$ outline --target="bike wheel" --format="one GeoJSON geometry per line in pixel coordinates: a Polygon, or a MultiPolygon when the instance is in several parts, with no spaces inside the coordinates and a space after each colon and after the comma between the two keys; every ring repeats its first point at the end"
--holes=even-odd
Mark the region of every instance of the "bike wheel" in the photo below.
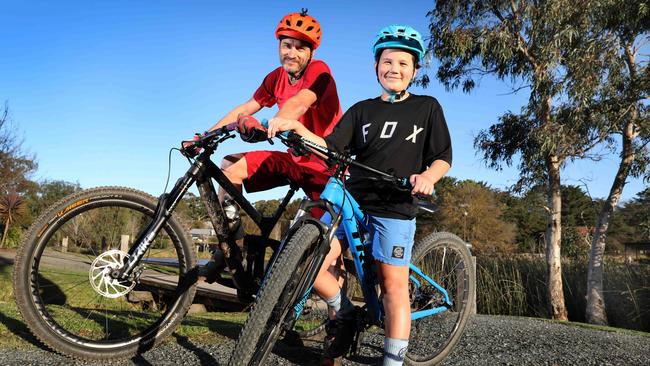
{"type": "MultiPolygon", "coordinates": [[[[324,331],[327,323],[329,320],[327,305],[321,297],[314,293],[312,293],[306,303],[302,312],[293,329],[300,338],[305,339],[311,338],[324,331]]],[[[345,293],[348,298],[353,300],[355,288],[358,287],[356,277],[350,272],[343,268],[339,268],[336,274],[339,278],[341,286],[341,291],[345,293]]]]}
{"type": "MultiPolygon", "coordinates": [[[[405,363],[411,365],[434,365],[439,363],[449,354],[460,339],[471,313],[475,295],[475,276],[470,252],[465,243],[455,235],[441,232],[431,234],[414,245],[411,263],[446,290],[451,301],[451,307],[439,313],[412,320],[408,352],[405,359],[405,363]]],[[[444,299],[442,293],[412,270],[409,284],[412,312],[436,308],[443,306],[444,299]]]]}
{"type": "Polygon", "coordinates": [[[314,265],[320,265],[312,255],[320,239],[320,231],[315,225],[307,223],[293,234],[288,240],[269,272],[258,293],[253,306],[239,336],[229,363],[233,365],[262,365],[282,331],[282,325],[290,310],[297,300],[299,287],[304,283],[307,270],[314,265]]]}
{"type": "Polygon", "coordinates": [[[120,266],[128,248],[152,219],[157,203],[156,199],[142,192],[122,187],[102,187],[83,191],[64,198],[40,216],[30,228],[16,254],[13,280],[17,306],[26,324],[36,337],[55,351],[76,358],[94,360],[125,358],[152,348],[176,328],[191,304],[196,290],[196,262],[195,251],[180,222],[172,216],[154,240],[138,268],[140,279],[132,282],[112,280],[109,275],[110,271],[120,266]]]}

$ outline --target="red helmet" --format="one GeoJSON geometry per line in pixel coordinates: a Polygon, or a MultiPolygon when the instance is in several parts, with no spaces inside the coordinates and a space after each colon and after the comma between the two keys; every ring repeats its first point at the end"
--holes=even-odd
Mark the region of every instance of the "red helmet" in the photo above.
{"type": "Polygon", "coordinates": [[[283,17],[276,28],[275,34],[278,39],[282,36],[285,36],[302,40],[311,44],[314,50],[320,45],[321,39],[321,27],[318,21],[311,16],[307,15],[307,10],[303,9],[301,13],[291,13],[283,17]]]}

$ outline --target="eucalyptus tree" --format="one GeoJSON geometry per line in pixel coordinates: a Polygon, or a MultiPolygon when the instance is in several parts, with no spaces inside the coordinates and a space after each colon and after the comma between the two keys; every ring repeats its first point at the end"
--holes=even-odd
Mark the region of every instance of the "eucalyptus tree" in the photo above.
{"type": "Polygon", "coordinates": [[[461,87],[466,92],[472,90],[483,75],[491,75],[511,83],[515,91],[527,90],[529,96],[528,103],[517,113],[509,111],[500,116],[497,122],[479,133],[475,140],[475,146],[482,151],[485,162],[492,168],[499,169],[517,159],[521,177],[518,187],[545,182],[547,227],[545,232],[549,312],[554,319],[566,320],[567,316],[562,287],[560,254],[562,201],[561,196],[561,169],[570,160],[587,155],[591,148],[604,138],[602,134],[591,126],[591,120],[584,115],[596,88],[602,66],[600,34],[593,34],[589,10],[596,2],[582,0],[520,1],[440,0],[429,13],[431,39],[430,48],[440,61],[436,77],[449,89],[461,87]]]}
{"type": "Polygon", "coordinates": [[[624,1],[602,0],[592,10],[594,32],[601,32],[603,37],[612,42],[602,42],[610,47],[602,56],[607,60],[596,100],[589,113],[596,122],[597,128],[605,133],[610,147],[620,143],[620,157],[619,166],[611,185],[610,191],[600,211],[591,244],[588,269],[586,319],[590,323],[607,325],[607,320],[603,289],[603,259],[605,251],[607,234],[612,214],[619,203],[628,176],[639,177],[645,175],[646,182],[650,177],[648,166],[650,155],[647,147],[650,140],[650,119],[648,115],[648,94],[650,90],[650,70],[648,66],[647,44],[650,39],[648,35],[650,27],[650,5],[648,1],[624,1]],[[646,56],[641,53],[645,46],[646,56]]]}
{"type": "Polygon", "coordinates": [[[29,175],[36,170],[37,166],[34,157],[24,152],[22,146],[22,142],[17,135],[15,127],[11,121],[9,107],[6,101],[3,107],[0,111],[0,195],[7,195],[11,192],[17,192],[22,195],[22,194],[33,191],[36,186],[35,183],[29,180],[29,175]]]}

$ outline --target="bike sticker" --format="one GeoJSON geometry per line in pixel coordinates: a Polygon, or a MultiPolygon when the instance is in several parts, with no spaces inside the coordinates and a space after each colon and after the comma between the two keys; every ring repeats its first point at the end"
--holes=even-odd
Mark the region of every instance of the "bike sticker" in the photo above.
{"type": "Polygon", "coordinates": [[[84,204],[89,202],[89,199],[85,199],[76,202],[68,206],[58,213],[57,212],[57,217],[61,217],[62,216],[67,212],[71,210],[84,204]]]}
{"type": "Polygon", "coordinates": [[[38,232],[37,237],[38,238],[42,237],[41,236],[49,226],[49,223],[47,224],[38,232]]]}
{"type": "Polygon", "coordinates": [[[400,259],[404,258],[404,252],[405,248],[401,246],[393,246],[392,255],[393,258],[397,258],[400,259]]]}

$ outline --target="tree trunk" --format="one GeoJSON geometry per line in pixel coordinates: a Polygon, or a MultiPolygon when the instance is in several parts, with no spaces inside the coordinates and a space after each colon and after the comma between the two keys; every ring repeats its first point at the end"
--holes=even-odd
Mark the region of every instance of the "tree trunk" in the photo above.
{"type": "MultiPolygon", "coordinates": [[[[632,105],[630,110],[629,121],[622,132],[622,156],[617,173],[611,187],[609,195],[599,215],[597,225],[592,241],[588,267],[587,290],[586,319],[590,324],[608,325],[603,288],[603,282],[604,264],[603,260],[606,244],[606,240],[610,219],[614,209],[618,204],[630,170],[635,158],[635,150],[632,143],[637,134],[635,122],[638,116],[638,105],[632,105]]],[[[632,81],[637,80],[635,54],[630,44],[624,46],[625,61],[632,81]]]]}
{"type": "MultiPolygon", "coordinates": [[[[614,209],[618,204],[633,162],[635,157],[635,153],[632,142],[636,135],[634,122],[631,122],[626,125],[623,135],[623,145],[622,158],[616,175],[611,187],[609,195],[599,215],[597,226],[592,241],[588,267],[587,290],[586,318],[587,322],[592,324],[607,325],[608,323],[606,312],[605,301],[603,293],[603,281],[604,265],[603,260],[606,244],[607,231],[612,213],[614,209]]],[[[630,120],[634,121],[637,116],[637,109],[633,108],[630,115],[630,120]]]]}
{"type": "Polygon", "coordinates": [[[550,310],[550,314],[553,319],[566,321],[568,318],[564,300],[561,266],[561,208],[562,204],[561,199],[561,190],[560,169],[561,163],[559,157],[555,155],[551,155],[547,158],[548,182],[549,186],[548,195],[548,203],[550,210],[548,217],[548,223],[546,233],[546,251],[547,271],[548,291],[550,310]]]}

